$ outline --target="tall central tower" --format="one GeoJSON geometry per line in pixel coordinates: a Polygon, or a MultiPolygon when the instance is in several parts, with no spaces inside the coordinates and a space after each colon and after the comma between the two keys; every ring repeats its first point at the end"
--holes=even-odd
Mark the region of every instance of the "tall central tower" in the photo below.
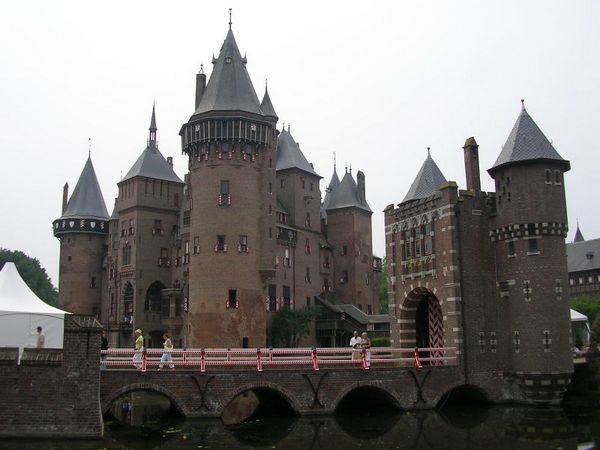
{"type": "Polygon", "coordinates": [[[188,265],[188,346],[263,346],[266,342],[266,315],[265,302],[267,281],[275,276],[275,243],[274,238],[276,197],[273,190],[275,182],[276,115],[268,96],[259,101],[246,68],[247,59],[241,55],[230,27],[217,59],[213,58],[213,70],[208,83],[202,70],[196,78],[195,112],[181,129],[182,149],[190,159],[182,226],[182,237],[189,236],[189,244],[184,245],[184,264],[188,265]]]}

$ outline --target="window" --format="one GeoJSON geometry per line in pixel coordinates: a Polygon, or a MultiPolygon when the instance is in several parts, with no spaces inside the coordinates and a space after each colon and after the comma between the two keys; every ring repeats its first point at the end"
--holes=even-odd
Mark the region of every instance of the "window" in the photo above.
{"type": "Polygon", "coordinates": [[[529,280],[524,280],[523,283],[523,288],[524,298],[526,302],[532,301],[531,300],[531,295],[532,291],[531,284],[529,280]]]}
{"type": "Polygon", "coordinates": [[[543,340],[544,352],[548,353],[549,352],[551,351],[551,346],[552,340],[550,337],[550,331],[548,330],[544,330],[543,333],[543,340]]]}
{"type": "Polygon", "coordinates": [[[311,283],[311,279],[310,268],[308,267],[306,267],[305,272],[305,282],[310,284],[311,283]]]}
{"type": "Polygon", "coordinates": [[[519,353],[520,349],[520,336],[518,331],[515,331],[514,334],[513,342],[514,348],[515,353],[519,353]]]}
{"type": "Polygon", "coordinates": [[[283,266],[286,267],[291,267],[290,258],[290,253],[289,248],[285,248],[284,251],[283,266]]]}
{"type": "Polygon", "coordinates": [[[416,227],[413,231],[414,240],[415,244],[415,257],[420,257],[421,255],[421,232],[420,227],[416,227]]]}
{"type": "Polygon", "coordinates": [[[189,263],[190,251],[190,241],[188,240],[186,240],[184,246],[184,258],[183,262],[184,264],[188,264],[189,263]]]}
{"type": "Polygon", "coordinates": [[[123,246],[122,253],[122,257],[123,265],[130,265],[131,263],[131,246],[128,242],[123,246]]]}
{"type": "Polygon", "coordinates": [[[536,233],[536,227],[534,223],[531,223],[527,224],[527,234],[530,236],[534,236],[536,233]]]}
{"type": "Polygon", "coordinates": [[[290,308],[291,306],[291,291],[290,286],[283,286],[283,303],[284,307],[290,308]]]}
{"type": "Polygon", "coordinates": [[[330,291],[330,287],[329,280],[328,278],[324,278],[323,283],[323,290],[324,292],[328,292],[330,291]]]}
{"type": "Polygon", "coordinates": [[[557,170],[554,172],[555,176],[555,183],[556,185],[560,185],[561,183],[561,175],[560,171],[557,170]]]}
{"type": "Polygon", "coordinates": [[[272,311],[272,312],[276,311],[277,307],[276,290],[276,285],[273,284],[269,284],[268,289],[268,311],[272,311]]]}
{"type": "Polygon", "coordinates": [[[509,241],[508,244],[508,255],[509,257],[514,256],[516,256],[515,249],[515,245],[514,241],[509,241]]]}
{"type": "Polygon", "coordinates": [[[272,215],[272,206],[270,203],[268,206],[268,214],[271,215],[272,215]]]}
{"type": "Polygon", "coordinates": [[[272,240],[272,229],[273,228],[269,227],[268,232],[268,239],[271,240],[272,240]]]}
{"type": "Polygon", "coordinates": [[[308,238],[306,238],[305,243],[305,252],[306,254],[310,254],[311,252],[310,239],[308,238]]]}
{"type": "Polygon", "coordinates": [[[90,280],[90,288],[96,288],[96,277],[94,277],[92,276],[90,280]]]}
{"type": "Polygon", "coordinates": [[[551,184],[551,177],[550,170],[547,169],[545,170],[546,184],[551,184]]]}
{"type": "Polygon", "coordinates": [[[496,332],[490,332],[490,339],[489,337],[490,343],[490,350],[492,353],[496,353],[497,345],[497,336],[496,332]]]}
{"type": "Polygon", "coordinates": [[[248,244],[247,246],[248,239],[247,235],[240,235],[239,237],[238,252],[243,253],[248,253],[248,244]]]}
{"type": "Polygon", "coordinates": [[[311,217],[310,212],[307,212],[306,215],[305,224],[307,227],[311,227],[311,217]]]}
{"type": "Polygon", "coordinates": [[[479,342],[478,340],[479,345],[479,349],[480,353],[485,353],[485,333],[483,332],[479,332],[479,342]]]}
{"type": "Polygon", "coordinates": [[[226,308],[229,309],[238,309],[239,307],[239,303],[237,299],[237,291],[234,289],[230,289],[228,292],[228,298],[226,304],[226,308]]]}
{"type": "Polygon", "coordinates": [[[424,227],[424,254],[428,255],[432,253],[432,248],[431,227],[431,223],[427,223],[424,227]]]}
{"type": "Polygon", "coordinates": [[[193,239],[193,254],[195,255],[199,254],[200,250],[199,241],[199,237],[197,236],[196,235],[193,239]]]}
{"type": "Polygon", "coordinates": [[[175,207],[179,207],[179,195],[180,194],[176,193],[174,195],[174,205],[175,207]]]}
{"type": "Polygon", "coordinates": [[[325,255],[324,258],[323,263],[323,267],[327,269],[330,268],[330,260],[328,255],[325,255]]]}
{"type": "Polygon", "coordinates": [[[506,281],[500,281],[499,283],[500,297],[509,297],[509,283],[506,281]]]}
{"type": "Polygon", "coordinates": [[[561,299],[562,301],[562,283],[561,279],[555,279],[555,288],[556,300],[560,301],[561,299]]]}
{"type": "Polygon", "coordinates": [[[569,280],[569,285],[572,286],[575,284],[574,281],[573,277],[572,279],[571,277],[569,280]]]}
{"type": "Polygon", "coordinates": [[[175,265],[176,267],[180,265],[181,265],[182,260],[181,257],[181,247],[178,247],[176,250],[176,256],[177,254],[175,261],[175,265]]]}
{"type": "Polygon", "coordinates": [[[225,239],[225,235],[218,235],[217,238],[217,242],[215,246],[215,252],[225,252],[227,251],[227,247],[225,239]]]}
{"type": "Polygon", "coordinates": [[[340,280],[341,283],[348,283],[348,271],[346,270],[344,270],[342,274],[342,278],[340,280]]]}
{"type": "Polygon", "coordinates": [[[538,239],[534,239],[536,238],[532,239],[529,239],[528,242],[528,254],[539,254],[538,239]]]}
{"type": "Polygon", "coordinates": [[[310,183],[310,191],[313,192],[314,185],[312,184],[314,183],[310,183]]]}
{"type": "Polygon", "coordinates": [[[272,194],[272,184],[270,181],[268,184],[268,193],[271,194],[272,194]]]}
{"type": "Polygon", "coordinates": [[[116,294],[112,293],[110,295],[110,304],[109,313],[110,317],[114,317],[116,312],[115,295],[116,294]]]}
{"type": "Polygon", "coordinates": [[[302,189],[305,189],[305,180],[303,179],[301,179],[301,183],[302,189]]]}
{"type": "Polygon", "coordinates": [[[365,282],[367,286],[370,285],[370,273],[368,272],[366,272],[365,282]]]}
{"type": "Polygon", "coordinates": [[[132,219],[130,219],[129,222],[128,234],[131,235],[135,234],[134,233],[134,220],[132,219]]]}
{"type": "Polygon", "coordinates": [[[158,266],[161,267],[170,267],[170,262],[168,256],[168,248],[161,248],[160,251],[160,256],[158,262],[158,266]]]}
{"type": "Polygon", "coordinates": [[[154,220],[154,226],[152,230],[152,235],[154,236],[158,235],[160,236],[164,236],[164,232],[162,228],[162,221],[160,220],[154,220]]]}
{"type": "Polygon", "coordinates": [[[218,205],[221,206],[230,206],[231,204],[231,199],[229,181],[227,180],[221,180],[220,185],[220,194],[218,200],[218,205]]]}

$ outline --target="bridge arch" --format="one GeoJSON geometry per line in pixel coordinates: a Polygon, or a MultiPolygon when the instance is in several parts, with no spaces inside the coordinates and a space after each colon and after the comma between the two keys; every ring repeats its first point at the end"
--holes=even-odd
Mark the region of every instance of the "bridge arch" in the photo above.
{"type": "Polygon", "coordinates": [[[169,390],[160,385],[153,383],[135,383],[133,384],[127,385],[120,388],[111,394],[108,398],[103,401],[102,408],[102,414],[106,414],[115,400],[126,394],[137,391],[157,392],[169,399],[173,407],[184,417],[186,417],[185,409],[182,406],[183,402],[178,399],[176,395],[169,390]]]}
{"type": "Polygon", "coordinates": [[[222,411],[226,409],[229,404],[237,397],[249,391],[266,391],[277,395],[286,402],[289,407],[295,414],[299,414],[302,408],[301,405],[293,394],[285,388],[277,384],[266,381],[262,381],[258,383],[255,382],[246,384],[229,393],[224,399],[222,403],[222,411]]]}
{"type": "Polygon", "coordinates": [[[349,385],[339,392],[332,402],[331,406],[331,410],[336,411],[345,398],[353,392],[362,389],[371,389],[383,396],[393,408],[400,410],[405,410],[405,408],[396,394],[384,388],[376,381],[370,381],[359,381],[349,385]]]}
{"type": "Polygon", "coordinates": [[[492,402],[489,395],[484,389],[479,386],[472,384],[457,383],[457,384],[444,391],[440,392],[434,400],[434,404],[436,405],[436,409],[442,408],[453,400],[453,396],[462,398],[464,403],[465,399],[476,403],[492,405],[492,402]]]}

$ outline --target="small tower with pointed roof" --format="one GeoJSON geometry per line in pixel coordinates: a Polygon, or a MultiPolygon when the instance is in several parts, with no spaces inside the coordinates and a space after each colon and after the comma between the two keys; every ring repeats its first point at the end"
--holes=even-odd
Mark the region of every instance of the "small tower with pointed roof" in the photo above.
{"type": "Polygon", "coordinates": [[[162,334],[168,325],[161,322],[162,290],[172,288],[174,274],[171,270],[175,256],[171,247],[174,238],[179,238],[179,212],[183,199],[183,182],[174,171],[170,158],[165,159],[158,147],[156,112],[153,105],[146,147],[123,178],[117,184],[119,192],[110,221],[110,233],[107,260],[108,286],[105,324],[110,332],[120,332],[119,342],[126,342],[133,328],[141,328],[150,339],[147,345],[159,345],[162,341],[162,334]]]}
{"type": "Polygon", "coordinates": [[[109,216],[92,162],[89,155],[70,199],[65,204],[65,200],[68,195],[68,184],[63,188],[63,214],[53,222],[54,236],[60,240],[59,293],[59,307],[74,314],[93,315],[100,318],[102,294],[102,265],[105,241],[108,231],[109,216]]]}
{"type": "Polygon", "coordinates": [[[501,303],[501,315],[507,319],[502,322],[504,328],[504,338],[518,342],[511,353],[512,369],[524,377],[534,377],[535,373],[553,372],[567,374],[572,370],[569,323],[561,318],[569,317],[568,294],[568,278],[565,243],[568,229],[564,182],[564,173],[570,169],[570,163],[561,157],[526,110],[523,102],[522,108],[513,128],[494,165],[488,171],[495,181],[496,195],[496,214],[491,223],[490,233],[494,246],[498,282],[507,300],[501,303]]]}
{"type": "Polygon", "coordinates": [[[277,136],[277,117],[267,91],[261,104],[258,98],[247,70],[247,59],[241,55],[230,26],[217,58],[213,58],[213,69],[205,88],[197,90],[195,111],[180,131],[183,152],[188,156],[190,173],[187,191],[189,208],[183,212],[190,217],[183,225],[182,234],[187,234],[198,250],[186,263],[189,283],[186,287],[189,300],[189,313],[191,332],[188,345],[209,345],[239,347],[243,345],[260,346],[266,343],[266,313],[265,308],[266,286],[275,276],[275,224],[277,200],[274,190],[277,136]]]}

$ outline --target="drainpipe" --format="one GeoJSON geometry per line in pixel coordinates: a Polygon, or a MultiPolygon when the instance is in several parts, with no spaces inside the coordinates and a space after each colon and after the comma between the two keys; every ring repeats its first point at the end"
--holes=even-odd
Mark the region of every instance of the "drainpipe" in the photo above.
{"type": "Polygon", "coordinates": [[[465,383],[469,382],[469,371],[467,353],[467,341],[466,337],[468,336],[467,331],[467,323],[465,315],[465,308],[463,292],[463,274],[462,253],[463,249],[460,235],[461,231],[459,218],[461,213],[459,205],[455,203],[456,232],[458,251],[458,256],[457,254],[460,279],[460,289],[461,299],[460,306],[461,304],[462,332],[463,343],[462,350],[462,356],[464,369],[465,383]]]}

